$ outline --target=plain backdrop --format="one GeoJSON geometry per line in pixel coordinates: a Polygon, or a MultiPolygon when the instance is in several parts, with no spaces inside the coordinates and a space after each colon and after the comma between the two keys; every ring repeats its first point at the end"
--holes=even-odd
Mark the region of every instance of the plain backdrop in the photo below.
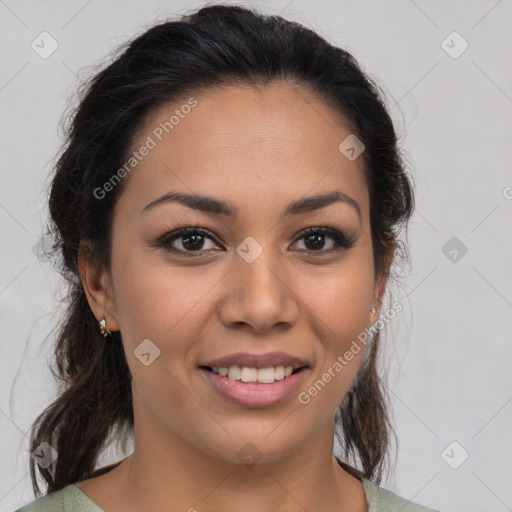
{"type": "MultiPolygon", "coordinates": [[[[512,100],[512,4],[508,1],[320,1],[280,0],[244,3],[307,25],[354,55],[365,70],[384,88],[416,185],[417,208],[408,230],[412,264],[405,269],[402,288],[395,288],[393,298],[403,303],[404,311],[391,323],[383,346],[394,419],[399,442],[395,471],[381,485],[411,500],[447,512],[504,512],[512,509],[512,325],[511,232],[512,224],[511,126],[512,100]]],[[[1,0],[0,5],[0,217],[1,239],[0,294],[0,511],[10,511],[34,499],[28,471],[28,428],[55,395],[55,386],[48,368],[53,338],[48,336],[62,309],[54,296],[60,283],[53,269],[35,251],[47,213],[45,184],[61,142],[59,124],[68,101],[90,66],[105,62],[113,49],[157,21],[174,17],[205,4],[194,1],[47,1],[1,0]],[[33,48],[44,36],[46,52],[58,45],[53,53],[45,58],[33,48]]],[[[122,456],[113,451],[103,455],[102,464],[117,460],[122,456]]]]}

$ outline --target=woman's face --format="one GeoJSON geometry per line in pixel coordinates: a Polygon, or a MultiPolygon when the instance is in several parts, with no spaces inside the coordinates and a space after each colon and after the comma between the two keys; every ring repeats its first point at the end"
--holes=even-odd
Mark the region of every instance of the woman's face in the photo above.
{"type": "MultiPolygon", "coordinates": [[[[248,87],[233,86],[202,91],[154,111],[133,145],[137,160],[124,179],[128,182],[114,210],[111,275],[103,276],[108,284],[103,309],[91,303],[98,319],[105,313],[108,329],[120,330],[132,379],[137,436],[174,450],[178,444],[227,461],[239,462],[245,457],[267,461],[319,440],[329,431],[332,439],[333,415],[351,385],[362,360],[365,346],[357,339],[378,317],[371,312],[383,290],[375,281],[369,219],[369,198],[363,170],[363,157],[349,160],[338,147],[351,133],[340,118],[312,92],[276,83],[258,90],[248,87]],[[209,371],[203,367],[234,355],[234,359],[218,363],[218,367],[248,366],[241,371],[243,379],[253,379],[259,373],[251,368],[290,366],[294,357],[303,370],[283,379],[281,369],[260,371],[259,376],[275,383],[241,382],[209,371]],[[195,205],[161,198],[176,193],[210,197],[232,210],[230,215],[212,202],[196,201],[195,205]],[[338,193],[341,199],[324,204],[307,198],[338,193]],[[185,227],[206,229],[207,233],[176,234],[177,230],[185,227]],[[361,348],[349,362],[345,356],[356,340],[361,348]],[[313,234],[304,231],[326,225],[330,232],[313,234]],[[236,359],[243,352],[249,359],[236,359]],[[339,371],[340,357],[346,362],[339,371]],[[354,244],[343,245],[343,237],[354,244]]],[[[228,374],[236,378],[236,368],[228,374]]]]}

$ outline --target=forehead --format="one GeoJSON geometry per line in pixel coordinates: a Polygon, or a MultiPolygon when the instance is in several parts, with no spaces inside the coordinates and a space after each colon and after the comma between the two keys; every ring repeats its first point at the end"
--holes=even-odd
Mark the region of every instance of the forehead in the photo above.
{"type": "Polygon", "coordinates": [[[200,90],[152,111],[146,119],[143,128],[132,146],[132,151],[138,151],[140,160],[128,177],[128,182],[119,202],[128,202],[140,209],[152,200],[168,191],[178,191],[216,196],[234,202],[264,206],[271,200],[284,202],[305,195],[334,190],[339,190],[357,199],[364,212],[368,207],[368,203],[363,157],[350,161],[338,149],[340,143],[352,133],[341,115],[333,110],[318,96],[309,90],[279,82],[259,87],[233,85],[200,90]],[[143,146],[150,148],[141,156],[143,146]]]}

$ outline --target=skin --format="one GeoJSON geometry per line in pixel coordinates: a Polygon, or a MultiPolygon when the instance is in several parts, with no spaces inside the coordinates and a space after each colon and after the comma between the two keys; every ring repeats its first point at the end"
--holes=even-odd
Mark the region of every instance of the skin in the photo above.
{"type": "MultiPolygon", "coordinates": [[[[107,512],[144,510],[252,512],[312,510],[365,512],[366,502],[361,482],[346,473],[333,458],[334,412],[349,389],[364,355],[363,349],[305,406],[295,396],[274,407],[254,409],[237,406],[220,397],[197,369],[199,363],[240,351],[260,354],[277,350],[305,358],[312,365],[299,391],[307,390],[350,346],[354,339],[377,320],[386,282],[374,273],[369,218],[369,198],[361,157],[351,163],[337,147],[351,133],[343,119],[312,92],[283,83],[273,83],[258,90],[250,87],[228,86],[193,93],[198,103],[130,173],[114,212],[111,273],[92,264],[83,253],[80,257],[80,276],[96,319],[105,317],[108,330],[120,330],[131,373],[135,421],[133,454],[108,474],[81,482],[78,487],[107,512]],[[240,210],[236,219],[204,213],[177,203],[164,203],[141,213],[147,204],[171,191],[208,195],[232,203],[240,210]],[[360,205],[361,219],[350,205],[338,202],[322,209],[280,220],[281,213],[292,200],[336,190],[346,193],[360,205]],[[199,255],[178,237],[172,244],[183,256],[151,245],[162,235],[180,228],[199,226],[211,232],[220,243],[205,237],[199,255]],[[354,248],[331,251],[337,245],[328,234],[317,246],[300,233],[323,223],[355,238],[354,248]],[[234,251],[248,235],[263,247],[263,254],[249,264],[234,251]],[[133,353],[143,339],[149,339],[160,349],[160,356],[147,367],[133,353]],[[262,455],[259,462],[249,467],[241,463],[236,453],[250,440],[262,455]]],[[[166,121],[186,100],[154,110],[133,147],[139,148],[159,123],[166,121]]]]}

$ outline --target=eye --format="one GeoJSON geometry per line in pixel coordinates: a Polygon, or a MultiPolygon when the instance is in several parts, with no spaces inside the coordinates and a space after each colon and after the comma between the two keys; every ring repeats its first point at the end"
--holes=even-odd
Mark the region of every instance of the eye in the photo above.
{"type": "Polygon", "coordinates": [[[209,240],[215,242],[215,238],[208,230],[197,227],[190,227],[188,228],[183,228],[165,235],[157,240],[156,245],[162,247],[171,252],[176,253],[207,252],[203,250],[205,244],[205,240],[209,240]],[[179,241],[180,242],[174,246],[175,241],[179,241]]]}
{"type": "Polygon", "coordinates": [[[346,236],[341,232],[333,228],[325,226],[316,227],[310,228],[302,233],[299,241],[305,239],[306,252],[315,253],[324,253],[344,249],[348,249],[354,246],[354,239],[346,236]],[[331,245],[331,249],[324,250],[325,242],[325,238],[330,238],[333,242],[331,245]]]}
{"type": "MultiPolygon", "coordinates": [[[[203,228],[197,227],[187,227],[166,234],[158,239],[153,245],[161,247],[172,253],[189,256],[195,256],[195,253],[206,252],[213,249],[207,247],[207,241],[212,242],[219,247],[215,237],[211,232],[203,228]]],[[[316,253],[320,255],[334,251],[350,248],[354,246],[354,238],[348,237],[336,229],[325,226],[319,226],[310,228],[302,233],[295,243],[304,240],[305,249],[293,249],[299,252],[316,253]],[[326,239],[331,239],[331,248],[325,250],[326,239]]]]}

